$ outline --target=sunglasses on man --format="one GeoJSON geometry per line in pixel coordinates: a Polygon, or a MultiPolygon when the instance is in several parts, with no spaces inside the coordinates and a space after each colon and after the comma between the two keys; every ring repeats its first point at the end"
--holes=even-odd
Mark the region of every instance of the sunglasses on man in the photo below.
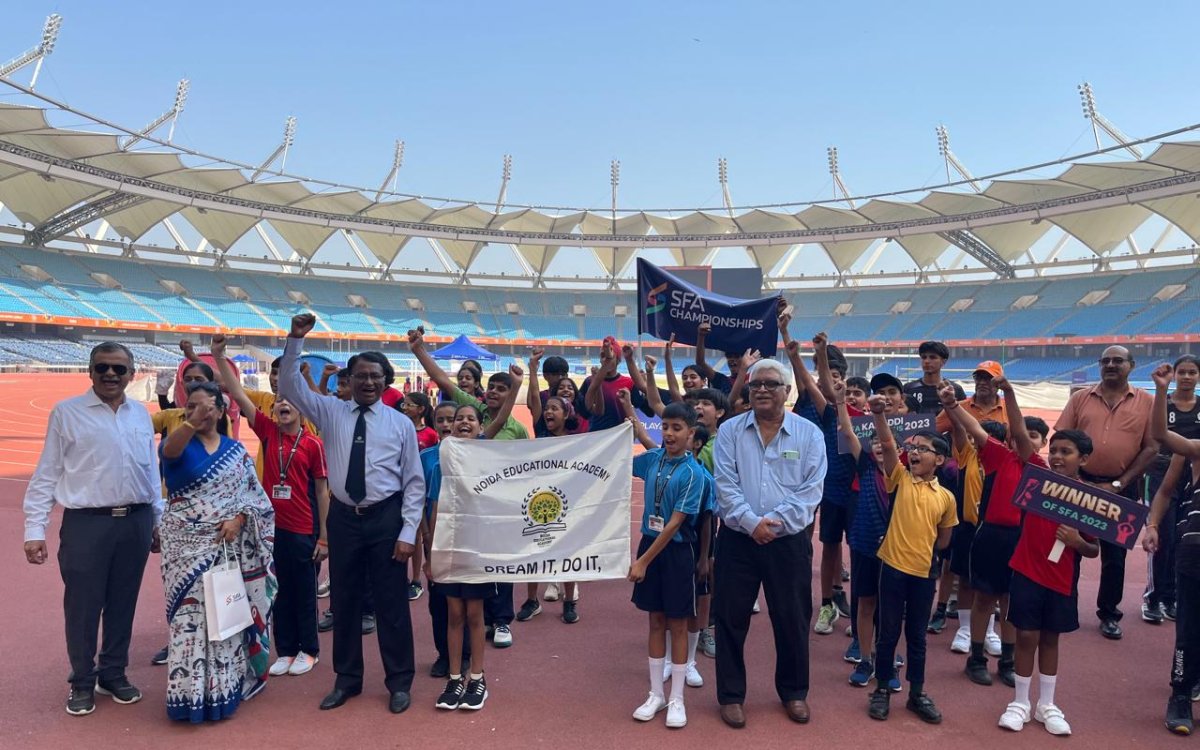
{"type": "Polygon", "coordinates": [[[107,374],[110,370],[119,377],[126,375],[129,371],[129,367],[121,364],[95,363],[91,366],[94,373],[102,375],[107,374]]]}

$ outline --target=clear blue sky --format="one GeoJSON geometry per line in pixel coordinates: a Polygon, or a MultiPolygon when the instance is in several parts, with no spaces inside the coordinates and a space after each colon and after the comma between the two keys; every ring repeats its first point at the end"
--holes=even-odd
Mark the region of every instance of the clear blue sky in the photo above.
{"type": "Polygon", "coordinates": [[[408,142],[400,190],[494,201],[504,152],[514,156],[511,202],[607,206],[609,159],[622,161],[621,205],[627,207],[685,207],[720,203],[715,159],[728,157],[733,198],[738,204],[830,198],[824,148],[838,145],[844,179],[858,194],[934,184],[944,178],[933,129],[940,121],[949,127],[954,151],[978,175],[1091,149],[1075,86],[1086,78],[1094,85],[1101,111],[1133,136],[1144,136],[1200,120],[1195,94],[1200,64],[1191,52],[1199,13],[1195,2],[1156,2],[1153,13],[1131,14],[1128,3],[1092,2],[921,3],[673,2],[537,3],[434,2],[243,2],[110,4],[75,1],[8,4],[0,24],[0,58],[8,59],[35,43],[48,12],[66,17],[57,49],[45,66],[39,90],[127,125],[141,125],[168,107],[178,78],[191,78],[191,94],[175,140],[185,145],[252,163],[263,159],[278,142],[286,115],[298,116],[298,135],[286,167],[294,173],[375,187],[389,169],[394,138],[408,142]]]}

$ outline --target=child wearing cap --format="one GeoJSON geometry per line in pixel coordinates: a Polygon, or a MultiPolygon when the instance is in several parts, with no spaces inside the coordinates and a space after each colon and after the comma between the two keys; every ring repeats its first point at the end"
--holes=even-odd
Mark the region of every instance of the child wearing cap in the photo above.
{"type": "Polygon", "coordinates": [[[952,529],[958,523],[954,495],[938,483],[936,472],[949,456],[949,445],[938,435],[931,432],[917,433],[907,445],[908,469],[901,462],[898,447],[886,421],[886,397],[877,394],[868,400],[881,446],[887,492],[894,493],[887,530],[878,550],[880,569],[878,606],[879,628],[876,650],[876,688],[870,696],[868,715],[875,720],[887,720],[890,709],[890,683],[895,669],[893,659],[902,628],[906,639],[908,661],[906,677],[911,687],[906,707],[927,723],[940,723],[942,717],[931,698],[924,692],[926,635],[940,562],[936,553],[949,545],[952,529]]]}
{"type": "MultiPolygon", "coordinates": [[[[984,361],[979,364],[972,374],[975,390],[971,397],[960,401],[959,405],[966,409],[981,423],[992,420],[1007,425],[1007,415],[1005,404],[994,384],[994,380],[1005,377],[1003,367],[997,361],[984,361]]],[[[952,430],[949,416],[943,411],[937,415],[936,428],[939,433],[948,433],[952,430]]],[[[955,398],[959,398],[957,391],[955,398]]]]}
{"type": "MultiPolygon", "coordinates": [[[[942,408],[938,395],[938,387],[943,380],[941,372],[951,355],[947,345],[939,341],[924,341],[918,348],[923,374],[921,378],[905,384],[902,389],[905,396],[912,398],[916,405],[914,410],[918,413],[938,414],[942,408]]],[[[953,383],[956,398],[961,401],[965,398],[965,393],[959,385],[953,383]]]]}

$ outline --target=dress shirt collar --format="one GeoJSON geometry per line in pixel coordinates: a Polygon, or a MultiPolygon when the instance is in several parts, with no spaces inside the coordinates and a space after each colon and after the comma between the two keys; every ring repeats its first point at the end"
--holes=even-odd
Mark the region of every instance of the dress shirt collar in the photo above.
{"type": "MultiPolygon", "coordinates": [[[[85,404],[88,407],[104,406],[111,408],[108,404],[101,400],[93,388],[89,388],[87,392],[84,394],[85,404]]],[[[121,402],[118,406],[118,409],[127,403],[127,397],[123,397],[121,402]]]]}
{"type": "Polygon", "coordinates": [[[379,405],[382,401],[377,401],[373,404],[367,405],[360,404],[355,401],[351,401],[354,405],[353,412],[358,413],[374,413],[375,407],[379,405]]]}
{"type": "MultiPolygon", "coordinates": [[[[1089,395],[1105,400],[1104,397],[1103,384],[1097,384],[1089,389],[1089,395]]],[[[1122,401],[1135,395],[1133,386],[1126,382],[1125,390],[1121,395],[1121,399],[1122,401]]]]}
{"type": "MultiPolygon", "coordinates": [[[[747,429],[751,428],[758,429],[757,415],[753,410],[748,412],[749,416],[744,427],[747,429]]],[[[785,410],[781,424],[780,431],[785,434],[791,435],[792,431],[789,427],[788,412],[785,410]]]]}

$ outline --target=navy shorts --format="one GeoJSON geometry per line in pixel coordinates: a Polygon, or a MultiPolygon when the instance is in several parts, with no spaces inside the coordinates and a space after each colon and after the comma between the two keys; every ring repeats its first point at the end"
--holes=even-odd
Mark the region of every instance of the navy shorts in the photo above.
{"type": "Polygon", "coordinates": [[[858,501],[856,493],[846,504],[835,502],[825,499],[821,500],[818,520],[819,526],[818,537],[820,542],[824,544],[836,544],[841,542],[847,535],[853,516],[853,510],[858,501]]]}
{"type": "MultiPolygon", "coordinates": [[[[648,612],[662,612],[670,619],[680,619],[696,616],[695,550],[691,543],[670,542],[648,566],[643,580],[634,585],[632,601],[638,609],[648,612]]],[[[644,535],[639,543],[637,556],[641,557],[654,541],[654,537],[644,535]]]]}
{"type": "Polygon", "coordinates": [[[1014,571],[1011,578],[1008,621],[1019,630],[1034,631],[1044,631],[1058,634],[1073,632],[1079,628],[1077,595],[1067,596],[1040,585],[1022,574],[1014,571]]]}
{"type": "Polygon", "coordinates": [[[1020,534],[1020,527],[1006,527],[984,522],[977,529],[971,549],[970,558],[970,587],[986,594],[998,596],[1008,594],[1012,573],[1009,563],[1015,551],[1020,534]]]}
{"type": "Polygon", "coordinates": [[[949,555],[951,572],[970,584],[970,559],[971,549],[976,531],[976,526],[967,521],[963,521],[953,528],[950,546],[949,555]]]}
{"type": "Polygon", "coordinates": [[[466,600],[483,600],[498,595],[498,585],[494,583],[477,584],[465,583],[437,583],[438,592],[445,596],[466,600]]]}
{"type": "Polygon", "coordinates": [[[882,564],[878,557],[851,551],[851,583],[852,597],[874,597],[878,595],[881,568],[882,564]]]}

